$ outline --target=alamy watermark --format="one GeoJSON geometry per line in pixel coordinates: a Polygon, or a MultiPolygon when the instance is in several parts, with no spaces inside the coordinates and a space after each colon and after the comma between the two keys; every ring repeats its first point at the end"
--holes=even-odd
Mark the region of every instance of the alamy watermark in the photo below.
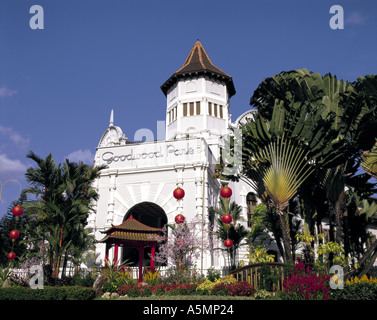
{"type": "Polygon", "coordinates": [[[338,289],[344,289],[344,274],[343,267],[342,267],[339,265],[334,265],[330,268],[329,273],[330,275],[334,275],[330,278],[330,288],[335,290],[338,289]]]}
{"type": "Polygon", "coordinates": [[[342,6],[338,5],[334,5],[330,7],[330,11],[328,11],[332,14],[334,14],[330,19],[329,24],[331,29],[335,30],[338,29],[344,29],[344,11],[342,6]]]}
{"type": "Polygon", "coordinates": [[[29,19],[29,25],[32,30],[43,29],[44,29],[44,10],[42,6],[40,5],[34,5],[30,8],[29,13],[34,15],[29,19]]]}
{"type": "Polygon", "coordinates": [[[40,265],[34,265],[30,267],[30,273],[34,273],[34,274],[30,279],[29,284],[32,290],[33,289],[43,289],[44,280],[43,267],[40,265]]]}

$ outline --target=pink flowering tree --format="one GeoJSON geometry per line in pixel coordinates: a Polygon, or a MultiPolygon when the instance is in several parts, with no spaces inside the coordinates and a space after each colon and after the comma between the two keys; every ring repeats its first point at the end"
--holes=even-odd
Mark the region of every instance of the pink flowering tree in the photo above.
{"type": "Polygon", "coordinates": [[[208,234],[207,230],[202,229],[202,221],[193,221],[180,224],[170,225],[166,225],[163,230],[163,234],[158,239],[159,249],[155,256],[155,262],[163,264],[169,264],[175,266],[178,271],[182,271],[194,266],[196,260],[200,258],[201,254],[208,251],[208,234]]]}

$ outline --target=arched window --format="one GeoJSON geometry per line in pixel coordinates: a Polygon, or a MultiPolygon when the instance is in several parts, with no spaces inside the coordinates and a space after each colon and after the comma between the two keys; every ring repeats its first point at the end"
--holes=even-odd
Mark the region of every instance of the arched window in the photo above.
{"type": "Polygon", "coordinates": [[[251,225],[250,221],[252,217],[253,211],[257,204],[257,198],[255,194],[251,192],[250,191],[247,195],[246,199],[247,203],[247,215],[248,227],[251,227],[251,225]]]}

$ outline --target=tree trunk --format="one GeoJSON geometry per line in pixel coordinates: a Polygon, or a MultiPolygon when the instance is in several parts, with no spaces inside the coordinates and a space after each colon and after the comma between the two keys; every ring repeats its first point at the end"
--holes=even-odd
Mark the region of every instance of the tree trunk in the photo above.
{"type": "Polygon", "coordinates": [[[64,277],[66,273],[66,269],[68,258],[68,253],[69,252],[65,251],[63,263],[62,273],[62,277],[64,277]]]}
{"type": "Polygon", "coordinates": [[[269,202],[264,202],[265,206],[266,204],[268,215],[269,215],[272,229],[272,232],[276,241],[277,246],[279,250],[280,255],[284,258],[285,257],[284,253],[284,249],[281,243],[281,238],[278,231],[279,227],[275,222],[275,219],[273,219],[273,213],[269,204],[267,203],[269,202]]]}
{"type": "MultiPolygon", "coordinates": [[[[368,258],[372,255],[373,255],[371,260],[369,261],[373,261],[372,263],[372,265],[374,261],[373,258],[375,256],[375,251],[377,251],[377,239],[376,239],[363,255],[361,259],[359,259],[358,263],[360,267],[364,267],[363,266],[367,261],[368,258]]],[[[349,278],[358,273],[358,270],[354,270],[348,274],[347,277],[348,278],[349,278]]],[[[361,274],[363,271],[363,270],[367,268],[367,265],[366,267],[362,269],[361,274]]],[[[375,260],[376,258],[376,257],[374,258],[375,260]]]]}
{"type": "Polygon", "coordinates": [[[343,242],[343,224],[344,210],[343,212],[345,197],[345,191],[343,190],[340,194],[338,199],[335,204],[335,220],[336,224],[335,235],[335,240],[340,246],[343,242]]]}
{"type": "Polygon", "coordinates": [[[372,256],[365,266],[362,271],[359,275],[360,278],[364,275],[369,272],[375,261],[377,257],[377,250],[375,250],[372,256]]]}
{"type": "Polygon", "coordinates": [[[288,226],[287,223],[287,213],[283,211],[282,210],[279,214],[278,212],[279,217],[280,225],[282,233],[282,236],[284,248],[284,259],[286,263],[290,261],[293,262],[292,252],[291,247],[291,239],[288,226]]]}
{"type": "Polygon", "coordinates": [[[350,251],[349,236],[349,229],[348,211],[345,205],[343,219],[343,223],[344,229],[343,227],[344,233],[344,243],[345,257],[348,257],[350,251]]]}

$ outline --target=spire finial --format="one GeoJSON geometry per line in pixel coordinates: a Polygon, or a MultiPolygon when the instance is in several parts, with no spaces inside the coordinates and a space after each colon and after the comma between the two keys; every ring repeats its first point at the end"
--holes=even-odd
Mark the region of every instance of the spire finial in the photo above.
{"type": "Polygon", "coordinates": [[[114,113],[113,109],[111,109],[110,120],[109,127],[112,126],[113,126],[114,122],[114,113]]]}

